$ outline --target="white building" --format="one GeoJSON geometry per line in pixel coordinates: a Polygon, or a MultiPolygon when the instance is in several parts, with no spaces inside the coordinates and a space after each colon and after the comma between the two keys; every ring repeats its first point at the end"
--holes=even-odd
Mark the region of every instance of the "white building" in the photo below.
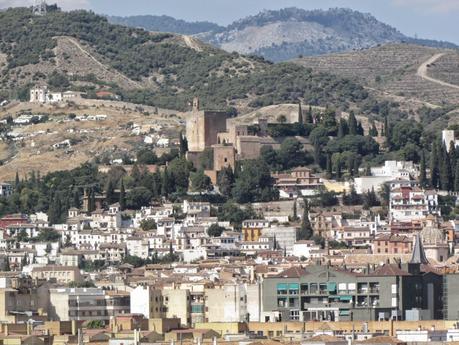
{"type": "Polygon", "coordinates": [[[293,227],[281,226],[273,226],[262,229],[262,236],[275,238],[275,242],[279,249],[286,250],[287,254],[291,255],[293,251],[293,247],[296,241],[297,232],[297,228],[293,227]]]}
{"type": "Polygon", "coordinates": [[[371,176],[365,176],[354,178],[354,186],[357,193],[362,194],[371,190],[380,191],[383,184],[392,180],[409,180],[412,178],[417,178],[419,175],[419,170],[413,162],[409,161],[385,161],[384,166],[371,168],[371,176]]]}
{"type": "Polygon", "coordinates": [[[48,91],[46,86],[41,86],[43,87],[36,87],[30,90],[30,102],[41,103],[46,103],[47,98],[46,96],[48,91]]]}
{"type": "Polygon", "coordinates": [[[7,183],[0,183],[0,196],[3,197],[8,197],[12,195],[13,191],[13,187],[11,184],[7,183]]]}
{"type": "Polygon", "coordinates": [[[406,186],[392,189],[390,195],[390,201],[389,216],[391,221],[405,221],[420,220],[425,219],[426,215],[433,214],[440,216],[440,208],[438,204],[438,194],[434,191],[424,191],[418,187],[406,186]]]}
{"type": "Polygon", "coordinates": [[[312,257],[311,256],[312,251],[320,250],[321,249],[320,245],[316,245],[314,241],[310,240],[300,240],[302,241],[297,241],[293,246],[292,255],[296,257],[300,258],[304,257],[308,259],[312,257]]]}
{"type": "Polygon", "coordinates": [[[442,141],[445,145],[447,150],[449,151],[452,142],[454,145],[454,147],[458,147],[459,145],[459,140],[456,139],[454,130],[443,130],[442,133],[442,141]]]}

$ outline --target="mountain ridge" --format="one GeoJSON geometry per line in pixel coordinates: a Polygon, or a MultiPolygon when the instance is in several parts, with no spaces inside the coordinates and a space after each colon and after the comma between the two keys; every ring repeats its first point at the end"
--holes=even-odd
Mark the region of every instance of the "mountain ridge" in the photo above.
{"type": "MultiPolygon", "coordinates": [[[[290,60],[299,56],[312,56],[370,48],[382,44],[404,42],[440,48],[459,48],[455,44],[448,42],[414,38],[405,35],[395,28],[376,19],[373,15],[346,8],[333,8],[326,10],[306,10],[293,7],[276,10],[265,10],[257,14],[236,20],[225,28],[215,24],[218,28],[213,30],[193,33],[199,39],[230,52],[235,51],[240,53],[261,56],[271,61],[277,62],[290,60]]],[[[124,19],[124,24],[131,25],[128,17],[124,19]]],[[[147,21],[142,27],[149,29],[147,21]]]]}

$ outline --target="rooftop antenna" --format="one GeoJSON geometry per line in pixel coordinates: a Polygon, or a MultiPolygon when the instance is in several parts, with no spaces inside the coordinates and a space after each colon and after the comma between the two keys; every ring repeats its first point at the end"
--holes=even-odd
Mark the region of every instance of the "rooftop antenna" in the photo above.
{"type": "Polygon", "coordinates": [[[33,13],[34,15],[43,16],[47,14],[47,5],[45,0],[35,0],[34,2],[33,9],[33,13]]]}

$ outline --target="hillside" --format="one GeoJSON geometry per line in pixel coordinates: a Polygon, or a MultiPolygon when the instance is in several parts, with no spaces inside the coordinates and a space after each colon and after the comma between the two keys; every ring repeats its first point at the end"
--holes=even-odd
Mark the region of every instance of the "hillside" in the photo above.
{"type": "Polygon", "coordinates": [[[7,107],[0,109],[0,118],[4,119],[8,115],[16,118],[23,114],[43,114],[48,116],[48,120],[42,123],[20,126],[14,126],[9,129],[8,136],[16,139],[1,140],[0,149],[0,158],[3,162],[0,166],[0,181],[12,181],[17,171],[22,174],[33,171],[39,171],[43,174],[54,171],[73,169],[86,162],[97,160],[103,162],[107,160],[129,157],[135,157],[135,152],[144,146],[143,140],[146,134],[159,135],[164,135],[172,139],[178,138],[183,122],[183,114],[144,106],[140,107],[128,103],[111,101],[77,99],[71,103],[56,105],[42,105],[27,103],[14,103],[7,107]],[[75,117],[95,115],[107,115],[106,119],[102,121],[79,120],[75,117]],[[52,146],[67,140],[71,142],[71,146],[56,148],[52,146]],[[139,128],[141,133],[137,133],[133,128],[139,128]]]}
{"type": "Polygon", "coordinates": [[[331,72],[339,76],[351,79],[366,86],[370,90],[382,92],[388,97],[416,100],[438,106],[453,105],[459,105],[459,76],[458,72],[459,60],[459,50],[438,49],[410,44],[390,44],[361,51],[328,55],[319,57],[305,57],[294,61],[299,64],[317,71],[331,72]]]}
{"type": "Polygon", "coordinates": [[[160,16],[152,15],[140,15],[136,16],[123,17],[115,16],[108,16],[107,18],[110,23],[137,28],[142,28],[148,31],[165,32],[187,35],[192,35],[200,33],[213,31],[214,33],[225,29],[217,24],[206,21],[202,22],[189,22],[164,15],[160,16]]]}
{"type": "Polygon", "coordinates": [[[439,41],[418,39],[405,36],[396,29],[379,21],[369,14],[342,8],[335,8],[327,10],[316,10],[308,11],[297,8],[286,8],[279,10],[266,10],[256,15],[241,19],[224,28],[214,24],[214,29],[210,23],[188,23],[168,17],[149,16],[117,18],[109,18],[112,22],[134,27],[140,27],[153,31],[160,31],[193,34],[200,39],[229,52],[235,51],[240,53],[261,56],[268,60],[276,62],[290,60],[299,56],[310,56],[363,49],[386,43],[403,42],[413,43],[426,46],[446,48],[458,48],[454,44],[439,41]]]}
{"type": "Polygon", "coordinates": [[[185,110],[189,101],[195,96],[199,96],[204,106],[210,108],[224,108],[235,107],[243,111],[267,105],[303,99],[307,103],[345,108],[366,101],[368,95],[362,87],[347,80],[322,73],[315,73],[306,68],[292,64],[273,65],[259,58],[250,58],[234,53],[230,54],[202,43],[193,37],[162,33],[150,33],[143,30],[110,24],[106,18],[84,11],[64,12],[56,11],[42,17],[34,16],[28,8],[15,8],[0,13],[0,47],[3,62],[0,78],[0,87],[3,98],[19,98],[27,101],[28,89],[35,84],[46,83],[53,89],[63,90],[70,89],[86,92],[89,97],[95,97],[96,90],[108,90],[120,96],[122,100],[142,104],[158,106],[163,108],[185,110]]]}

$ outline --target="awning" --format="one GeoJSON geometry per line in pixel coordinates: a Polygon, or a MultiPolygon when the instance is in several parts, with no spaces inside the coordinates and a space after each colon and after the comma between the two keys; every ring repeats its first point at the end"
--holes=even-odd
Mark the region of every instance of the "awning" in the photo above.
{"type": "Polygon", "coordinates": [[[335,282],[328,282],[327,285],[327,289],[329,292],[336,291],[337,285],[335,282]]]}
{"type": "Polygon", "coordinates": [[[349,316],[350,314],[350,310],[340,310],[339,312],[339,316],[349,316]]]}
{"type": "Polygon", "coordinates": [[[289,286],[289,290],[299,290],[299,284],[297,283],[292,283],[287,286],[289,286]]]}
{"type": "Polygon", "coordinates": [[[339,296],[340,301],[352,301],[352,296],[346,295],[342,295],[344,296],[339,296]]]}
{"type": "Polygon", "coordinates": [[[283,283],[279,283],[278,285],[277,283],[277,290],[287,290],[288,288],[288,284],[283,283]]]}

